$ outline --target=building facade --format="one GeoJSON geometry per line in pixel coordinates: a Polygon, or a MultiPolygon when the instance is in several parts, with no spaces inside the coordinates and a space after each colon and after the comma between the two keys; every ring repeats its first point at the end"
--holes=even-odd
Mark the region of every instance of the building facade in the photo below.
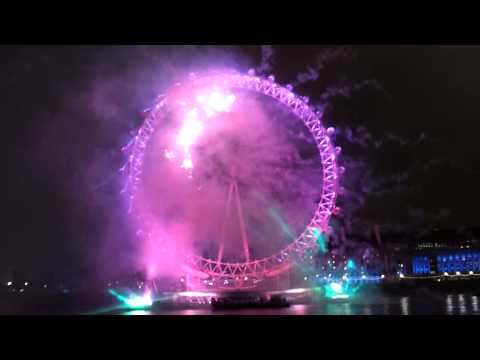
{"type": "Polygon", "coordinates": [[[435,231],[428,240],[420,241],[417,243],[411,258],[411,271],[413,276],[442,275],[465,275],[480,274],[480,245],[476,236],[461,237],[458,233],[435,231]]]}
{"type": "Polygon", "coordinates": [[[471,274],[480,273],[480,250],[449,250],[436,253],[432,253],[412,256],[412,271],[413,275],[448,274],[471,274]]]}

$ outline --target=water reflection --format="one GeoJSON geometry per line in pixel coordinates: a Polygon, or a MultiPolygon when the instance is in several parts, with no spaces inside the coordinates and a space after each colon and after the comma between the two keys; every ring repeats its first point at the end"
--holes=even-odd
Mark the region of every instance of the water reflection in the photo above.
{"type": "Polygon", "coordinates": [[[479,310],[478,305],[478,297],[476,296],[472,296],[471,300],[472,304],[472,309],[474,313],[474,314],[478,314],[479,310]]]}
{"type": "Polygon", "coordinates": [[[143,310],[133,310],[131,311],[125,312],[124,315],[151,315],[153,314],[149,311],[143,310]]]}
{"type": "Polygon", "coordinates": [[[390,314],[390,305],[388,299],[384,299],[383,308],[383,313],[386,314],[390,314]]]}
{"type": "Polygon", "coordinates": [[[446,299],[446,310],[448,315],[452,315],[454,313],[453,306],[453,302],[452,295],[448,295],[446,299]]]}
{"type": "Polygon", "coordinates": [[[351,315],[352,312],[351,305],[350,303],[346,303],[342,305],[344,305],[344,310],[345,310],[344,314],[347,315],[351,315]]]}
{"type": "Polygon", "coordinates": [[[277,308],[265,309],[245,309],[218,311],[213,311],[208,307],[195,308],[180,310],[162,310],[158,311],[138,310],[129,311],[122,314],[127,315],[152,315],[156,314],[163,315],[233,315],[381,315],[442,314],[446,314],[450,315],[457,314],[465,315],[472,314],[479,314],[479,301],[478,296],[473,296],[466,294],[450,294],[448,295],[433,297],[394,297],[382,296],[374,298],[352,299],[346,302],[331,303],[320,302],[312,304],[295,304],[287,308],[275,309],[277,308]]]}
{"type": "Polygon", "coordinates": [[[409,315],[409,298],[407,297],[403,297],[400,299],[401,309],[402,315],[409,315]]]}
{"type": "Polygon", "coordinates": [[[324,309],[324,311],[318,310],[317,310],[316,314],[329,315],[352,315],[352,310],[351,305],[348,301],[347,303],[336,303],[338,304],[333,303],[327,304],[324,309]]]}
{"type": "Polygon", "coordinates": [[[371,308],[369,304],[368,304],[364,306],[364,309],[363,314],[366,315],[372,315],[372,313],[371,308]]]}
{"type": "Polygon", "coordinates": [[[306,311],[306,305],[296,304],[298,305],[293,305],[289,308],[291,309],[293,314],[296,315],[305,315],[306,311]]]}
{"type": "Polygon", "coordinates": [[[190,310],[185,310],[181,313],[184,315],[195,315],[199,314],[199,311],[188,309],[190,310]]]}
{"type": "Polygon", "coordinates": [[[458,295],[458,301],[459,305],[460,315],[465,315],[467,311],[467,309],[465,303],[464,295],[460,294],[462,295],[458,295]]]}

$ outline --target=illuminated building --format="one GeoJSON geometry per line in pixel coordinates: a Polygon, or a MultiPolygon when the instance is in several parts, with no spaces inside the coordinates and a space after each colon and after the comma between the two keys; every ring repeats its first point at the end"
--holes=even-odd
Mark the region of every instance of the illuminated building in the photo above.
{"type": "Polygon", "coordinates": [[[419,242],[416,244],[412,258],[411,269],[413,275],[418,276],[445,274],[455,275],[453,274],[470,275],[480,273],[480,247],[472,228],[466,235],[456,231],[441,231],[434,229],[428,240],[419,242]]]}

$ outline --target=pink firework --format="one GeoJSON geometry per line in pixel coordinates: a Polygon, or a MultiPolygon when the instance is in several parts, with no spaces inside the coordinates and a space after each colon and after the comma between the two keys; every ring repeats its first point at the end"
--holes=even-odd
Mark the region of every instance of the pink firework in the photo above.
{"type": "MultiPolygon", "coordinates": [[[[336,211],[335,202],[337,194],[338,174],[336,159],[340,148],[334,148],[329,136],[333,133],[333,128],[325,129],[322,125],[321,112],[316,112],[308,104],[308,99],[300,97],[293,93],[290,87],[283,87],[275,83],[273,76],[266,78],[255,76],[252,71],[247,75],[231,72],[225,72],[201,76],[190,75],[182,84],[176,84],[159,97],[132,141],[124,149],[129,157],[124,169],[127,175],[126,193],[130,204],[130,211],[138,225],[138,236],[145,246],[142,259],[153,275],[177,275],[184,271],[203,276],[206,283],[213,287],[243,288],[256,285],[260,280],[280,274],[302,259],[306,251],[317,247],[318,233],[327,233],[330,216],[336,211]],[[313,216],[297,235],[278,220],[291,240],[288,244],[262,257],[252,254],[251,239],[245,226],[245,216],[239,194],[242,190],[246,194],[242,184],[242,177],[249,173],[250,178],[257,179],[255,168],[248,156],[260,156],[271,162],[277,155],[272,152],[257,150],[243,153],[244,162],[235,156],[225,157],[226,200],[218,201],[219,194],[215,187],[196,182],[202,169],[204,176],[209,165],[198,153],[229,152],[219,139],[233,129],[242,131],[252,137],[252,142],[274,144],[262,135],[275,132],[258,120],[268,116],[250,99],[259,95],[266,97],[289,110],[290,114],[302,122],[308,130],[319,153],[321,181],[316,188],[321,188],[319,200],[313,209],[313,216]],[[211,236],[212,232],[203,234],[203,230],[188,226],[188,221],[202,217],[202,227],[215,228],[214,220],[208,214],[224,214],[228,215],[233,208],[238,214],[239,242],[236,248],[229,243],[225,220],[217,231],[215,256],[202,254],[195,245],[197,238],[211,236]],[[257,129],[258,139],[248,131],[248,127],[257,129]],[[179,203],[193,210],[178,211],[179,203]],[[237,255],[228,252],[228,246],[232,247],[237,255]],[[155,194],[170,194],[157,199],[155,194]]],[[[253,199],[261,195],[251,192],[247,194],[253,199]]]]}

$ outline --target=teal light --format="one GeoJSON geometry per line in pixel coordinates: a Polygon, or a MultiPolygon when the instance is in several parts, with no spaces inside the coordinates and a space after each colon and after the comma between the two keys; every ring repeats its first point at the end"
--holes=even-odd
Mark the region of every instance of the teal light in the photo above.
{"type": "Polygon", "coordinates": [[[352,270],[354,270],[356,267],[355,263],[352,259],[348,259],[347,264],[347,269],[352,270]]]}
{"type": "Polygon", "coordinates": [[[144,310],[133,310],[131,311],[125,312],[124,315],[149,315],[152,314],[148,311],[144,310]]]}
{"type": "Polygon", "coordinates": [[[108,292],[129,308],[134,309],[144,309],[150,307],[153,303],[151,296],[149,291],[143,295],[137,295],[132,293],[128,298],[118,293],[114,289],[109,289],[108,292]]]}
{"type": "Polygon", "coordinates": [[[120,301],[120,302],[125,303],[127,302],[127,298],[118,293],[114,290],[112,289],[108,289],[108,292],[120,301]]]}
{"type": "Polygon", "coordinates": [[[273,207],[269,208],[270,215],[277,223],[285,234],[291,239],[295,239],[295,236],[291,230],[289,225],[288,224],[283,218],[279,212],[278,210],[273,207]]]}
{"type": "Polygon", "coordinates": [[[349,296],[346,292],[346,290],[343,285],[344,284],[340,283],[333,282],[324,285],[325,296],[328,298],[333,299],[337,298],[340,296],[346,298],[350,297],[349,296]]]}
{"type": "Polygon", "coordinates": [[[320,232],[317,228],[313,228],[312,231],[314,236],[315,236],[317,243],[319,247],[320,252],[325,253],[327,252],[326,239],[323,233],[320,232]]]}
{"type": "Polygon", "coordinates": [[[316,288],[316,293],[321,292],[326,298],[331,299],[347,299],[353,297],[359,289],[359,285],[355,286],[347,281],[343,282],[331,282],[325,285],[321,288],[316,288]]]}

